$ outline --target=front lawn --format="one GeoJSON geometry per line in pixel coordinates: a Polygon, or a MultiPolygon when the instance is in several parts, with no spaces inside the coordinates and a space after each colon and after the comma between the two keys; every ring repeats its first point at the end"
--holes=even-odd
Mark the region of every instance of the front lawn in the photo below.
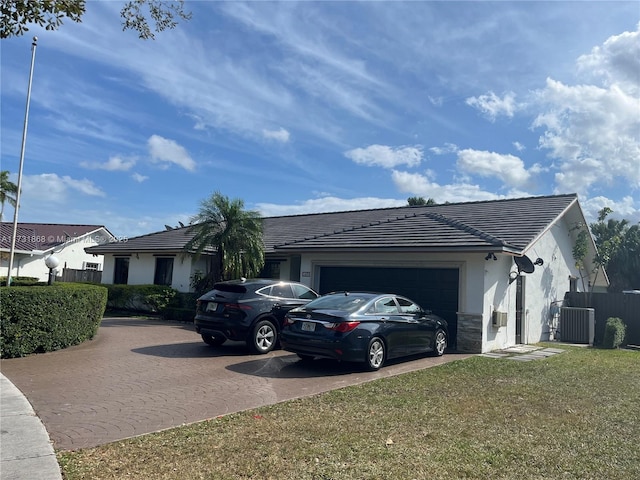
{"type": "Polygon", "coordinates": [[[57,453],[65,479],[271,479],[275,480],[382,479],[626,479],[640,478],[640,352],[560,346],[567,351],[549,358],[527,362],[475,357],[416,372],[198,423],[85,450],[57,453]]]}

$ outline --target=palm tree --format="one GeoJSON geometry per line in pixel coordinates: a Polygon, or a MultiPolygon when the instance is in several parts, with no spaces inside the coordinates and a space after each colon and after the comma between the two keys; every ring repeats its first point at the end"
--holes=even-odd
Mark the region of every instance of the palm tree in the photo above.
{"type": "Polygon", "coordinates": [[[214,249],[216,253],[210,273],[214,281],[243,277],[252,277],[258,275],[264,265],[264,247],[262,239],[262,219],[258,212],[244,210],[244,202],[239,199],[231,200],[217,191],[207,199],[202,201],[199,213],[191,218],[192,225],[188,227],[187,232],[196,234],[185,246],[185,249],[199,256],[206,250],[214,249]]]}
{"type": "Polygon", "coordinates": [[[0,174],[0,222],[3,218],[4,206],[6,201],[15,208],[17,203],[16,198],[18,191],[18,187],[14,183],[9,180],[9,171],[1,171],[0,174]]]}

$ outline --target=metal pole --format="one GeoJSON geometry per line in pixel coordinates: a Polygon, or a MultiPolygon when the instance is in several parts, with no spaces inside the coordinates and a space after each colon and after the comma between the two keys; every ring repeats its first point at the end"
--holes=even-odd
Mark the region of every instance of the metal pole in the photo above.
{"type": "Polygon", "coordinates": [[[17,235],[18,215],[20,205],[20,201],[24,156],[26,141],[31,91],[37,41],[38,40],[34,35],[32,45],[32,52],[28,87],[23,132],[19,167],[16,200],[16,205],[14,211],[13,227],[11,241],[11,245],[7,279],[7,286],[11,286],[11,278],[13,266],[16,240],[17,235]]]}

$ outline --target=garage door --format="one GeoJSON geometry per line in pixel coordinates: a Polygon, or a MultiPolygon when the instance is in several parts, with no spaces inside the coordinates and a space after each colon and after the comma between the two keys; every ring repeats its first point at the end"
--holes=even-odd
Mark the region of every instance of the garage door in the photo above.
{"type": "Polygon", "coordinates": [[[447,320],[449,327],[449,345],[455,348],[456,342],[459,280],[459,269],[384,268],[378,267],[335,267],[326,266],[321,267],[319,293],[324,294],[332,291],[359,290],[393,293],[405,296],[415,301],[425,308],[447,320]]]}

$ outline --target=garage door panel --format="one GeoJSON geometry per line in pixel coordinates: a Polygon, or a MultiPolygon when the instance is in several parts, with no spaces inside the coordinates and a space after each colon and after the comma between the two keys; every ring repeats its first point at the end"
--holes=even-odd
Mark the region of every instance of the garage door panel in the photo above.
{"type": "Polygon", "coordinates": [[[374,291],[402,295],[412,299],[427,309],[447,320],[449,327],[449,344],[454,347],[456,342],[459,281],[459,270],[440,268],[436,269],[410,268],[323,266],[320,272],[319,293],[324,294],[334,291],[374,291]]]}

